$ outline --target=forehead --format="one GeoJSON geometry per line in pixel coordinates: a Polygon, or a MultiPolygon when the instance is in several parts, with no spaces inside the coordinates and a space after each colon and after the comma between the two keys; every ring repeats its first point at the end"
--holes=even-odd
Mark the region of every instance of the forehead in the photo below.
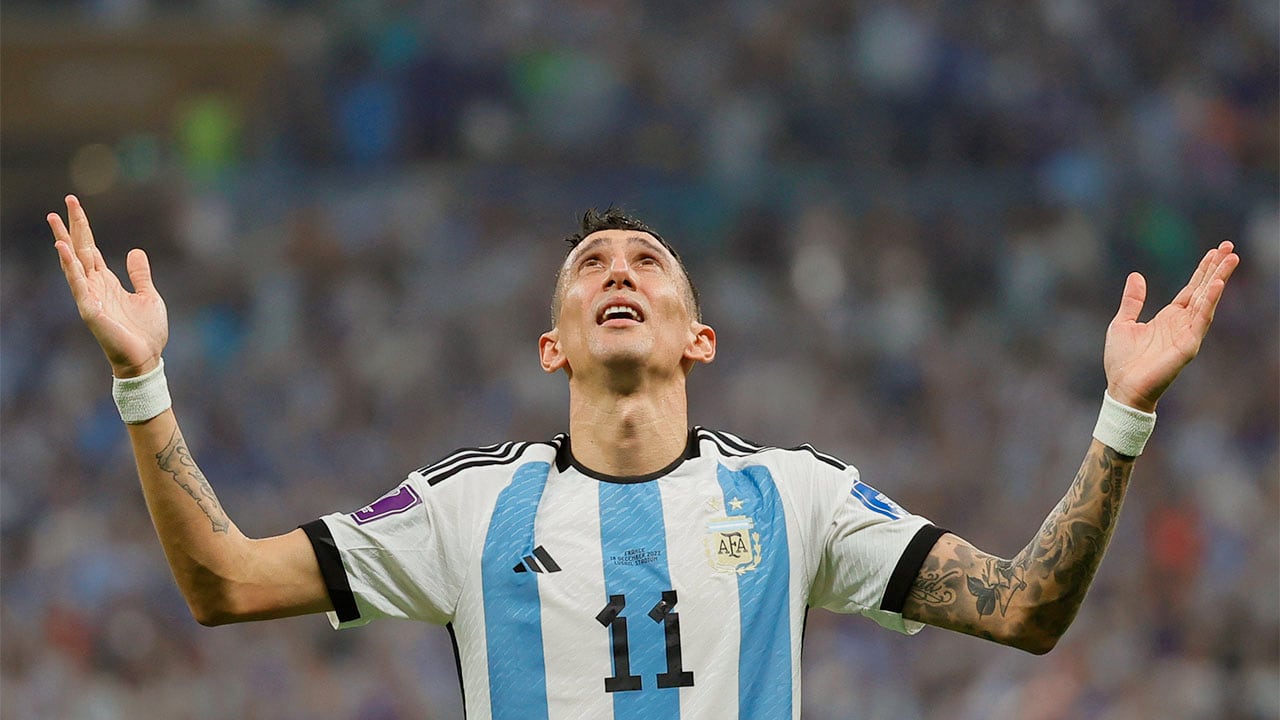
{"type": "Polygon", "coordinates": [[[570,251],[565,260],[565,266],[572,264],[576,259],[594,251],[603,250],[644,248],[658,253],[671,260],[675,260],[673,254],[651,234],[642,231],[619,229],[599,230],[589,235],[570,251]]]}

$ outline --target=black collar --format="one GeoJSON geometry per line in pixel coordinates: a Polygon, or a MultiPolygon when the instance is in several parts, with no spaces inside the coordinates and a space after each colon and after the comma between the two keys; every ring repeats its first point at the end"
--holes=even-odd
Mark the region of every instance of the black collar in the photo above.
{"type": "Polygon", "coordinates": [[[626,476],[617,476],[600,473],[581,464],[573,455],[569,436],[565,435],[557,451],[556,460],[557,470],[562,473],[572,467],[587,476],[605,482],[627,484],[647,482],[664,476],[673,471],[685,461],[699,456],[699,451],[695,428],[691,428],[688,434],[685,450],[668,465],[656,471],[642,475],[626,476]]]}

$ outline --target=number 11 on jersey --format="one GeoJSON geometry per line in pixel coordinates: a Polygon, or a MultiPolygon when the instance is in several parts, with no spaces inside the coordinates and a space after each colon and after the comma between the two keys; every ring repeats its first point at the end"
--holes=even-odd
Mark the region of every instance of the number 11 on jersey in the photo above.
{"type": "MultiPolygon", "coordinates": [[[[609,602],[596,617],[597,622],[609,629],[613,656],[613,675],[604,679],[605,692],[634,691],[644,689],[641,676],[631,674],[627,620],[621,613],[626,606],[626,594],[609,595],[609,602]]],[[[694,674],[682,668],[679,616],[674,610],[678,600],[675,589],[661,592],[661,599],[647,614],[652,621],[663,624],[666,649],[667,671],[657,675],[657,688],[676,688],[694,685],[694,674]]]]}

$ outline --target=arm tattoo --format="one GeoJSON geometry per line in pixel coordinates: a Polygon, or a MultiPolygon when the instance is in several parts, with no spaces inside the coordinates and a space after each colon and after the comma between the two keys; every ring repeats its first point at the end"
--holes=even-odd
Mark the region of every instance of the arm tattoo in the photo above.
{"type": "Polygon", "coordinates": [[[1030,646],[1041,647],[1059,638],[1076,615],[1111,538],[1134,460],[1098,443],[1091,447],[1071,486],[1029,544],[1012,561],[993,557],[954,537],[944,536],[927,558],[911,588],[904,614],[912,619],[1003,642],[1030,638],[1030,646]]]}
{"type": "Polygon", "coordinates": [[[912,596],[921,602],[933,605],[946,605],[952,603],[956,598],[955,593],[951,586],[959,574],[959,570],[949,570],[944,574],[937,570],[926,571],[922,569],[910,590],[912,596]]]}
{"type": "Polygon", "coordinates": [[[194,461],[179,431],[176,429],[164,449],[155,456],[160,469],[172,475],[174,480],[187,494],[191,496],[210,521],[214,532],[227,533],[229,528],[229,520],[222,508],[209,483],[194,461]]]}
{"type": "Polygon", "coordinates": [[[989,615],[996,611],[1002,616],[1006,615],[1015,594],[1027,587],[1022,569],[1006,561],[1000,561],[993,558],[987,558],[979,575],[967,575],[966,581],[969,594],[976,598],[975,608],[979,616],[989,615]]]}

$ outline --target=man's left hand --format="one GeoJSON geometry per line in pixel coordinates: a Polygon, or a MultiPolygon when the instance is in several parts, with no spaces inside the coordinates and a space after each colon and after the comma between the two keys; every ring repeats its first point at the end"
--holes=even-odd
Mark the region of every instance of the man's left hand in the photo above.
{"type": "Polygon", "coordinates": [[[1134,272],[1128,276],[1119,310],[1108,327],[1104,351],[1104,367],[1108,383],[1108,391],[1115,400],[1143,411],[1153,412],[1160,397],[1181,371],[1196,355],[1212,321],[1226,284],[1240,260],[1231,241],[1224,241],[1205,255],[1188,283],[1171,302],[1145,323],[1137,321],[1146,299],[1146,281],[1141,274],[1134,272]]]}

